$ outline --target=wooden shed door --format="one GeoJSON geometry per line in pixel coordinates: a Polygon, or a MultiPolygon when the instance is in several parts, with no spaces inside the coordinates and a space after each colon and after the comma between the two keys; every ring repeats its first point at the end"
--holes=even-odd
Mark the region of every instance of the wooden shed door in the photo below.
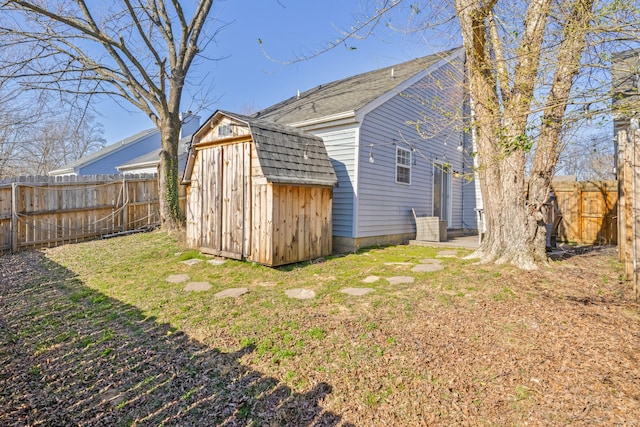
{"type": "Polygon", "coordinates": [[[203,246],[220,255],[240,259],[245,258],[249,251],[248,247],[250,227],[248,206],[250,193],[248,186],[249,180],[249,155],[250,143],[235,144],[209,148],[209,165],[208,181],[203,186],[209,190],[202,195],[208,199],[208,209],[204,216],[202,235],[207,237],[203,240],[203,246]]]}

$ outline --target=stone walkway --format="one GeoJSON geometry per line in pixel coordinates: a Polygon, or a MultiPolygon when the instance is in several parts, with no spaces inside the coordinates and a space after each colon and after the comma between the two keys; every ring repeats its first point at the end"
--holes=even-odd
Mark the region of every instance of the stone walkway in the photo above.
{"type": "MultiPolygon", "coordinates": [[[[387,266],[394,266],[398,268],[413,266],[410,271],[417,273],[433,272],[443,270],[445,267],[441,258],[458,258],[458,250],[445,250],[439,251],[435,258],[431,258],[421,259],[418,264],[407,262],[389,262],[383,263],[387,266]]],[[[199,292],[211,290],[212,286],[209,282],[189,282],[189,276],[186,274],[175,274],[167,277],[166,281],[175,284],[188,282],[185,286],[183,291],[192,292],[199,292]]],[[[306,300],[312,299],[316,297],[315,291],[309,289],[299,288],[283,290],[286,296],[293,299],[306,300]]],[[[237,298],[250,292],[248,288],[244,287],[229,288],[214,294],[214,298],[237,298]]],[[[350,296],[361,297],[373,292],[376,289],[365,287],[360,288],[348,287],[339,290],[339,292],[350,296]]],[[[414,276],[394,276],[385,278],[390,285],[409,284],[414,282],[414,276]]],[[[382,278],[373,274],[364,278],[361,282],[369,284],[377,282],[382,278]]],[[[191,266],[201,263],[202,259],[193,258],[188,260],[182,261],[183,264],[191,266]]],[[[225,264],[226,260],[222,259],[212,259],[207,261],[208,264],[218,266],[225,264]]]]}

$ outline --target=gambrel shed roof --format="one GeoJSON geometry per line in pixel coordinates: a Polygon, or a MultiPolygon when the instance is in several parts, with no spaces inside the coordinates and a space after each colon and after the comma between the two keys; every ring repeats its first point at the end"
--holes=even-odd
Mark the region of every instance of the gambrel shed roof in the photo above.
{"type": "MultiPolygon", "coordinates": [[[[334,186],[337,184],[337,177],[321,138],[292,127],[225,111],[216,111],[193,136],[192,147],[185,172],[184,181],[189,182],[195,156],[194,148],[201,144],[200,139],[208,129],[226,117],[243,123],[248,126],[262,172],[268,182],[283,184],[334,186]]],[[[223,143],[224,139],[217,141],[223,143]]]]}

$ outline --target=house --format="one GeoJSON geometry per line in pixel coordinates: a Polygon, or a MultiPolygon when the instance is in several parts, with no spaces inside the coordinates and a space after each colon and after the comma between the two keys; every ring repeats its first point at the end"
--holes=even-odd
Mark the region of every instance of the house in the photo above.
{"type": "Polygon", "coordinates": [[[350,251],[363,247],[380,244],[393,244],[415,238],[416,230],[412,209],[419,213],[437,217],[446,222],[449,231],[477,231],[476,210],[479,200],[479,186],[472,178],[471,135],[466,131],[469,106],[465,83],[465,56],[462,47],[321,85],[258,112],[254,118],[296,128],[322,138],[338,178],[338,186],[333,193],[333,246],[336,251],[350,251]]]}
{"type": "MultiPolygon", "coordinates": [[[[160,148],[157,149],[130,160],[120,165],[116,166],[118,173],[123,174],[134,174],[157,173],[160,161],[160,148]]],[[[178,170],[179,176],[182,176],[184,172],[187,160],[188,149],[191,142],[191,135],[180,139],[178,150],[178,170]]]]}
{"type": "Polygon", "coordinates": [[[623,263],[626,276],[633,279],[636,299],[640,298],[640,272],[638,268],[640,264],[640,217],[637,213],[640,208],[640,48],[612,54],[611,72],[612,76],[612,106],[614,125],[614,140],[616,156],[616,170],[618,181],[618,229],[619,257],[623,263]]]}
{"type": "Polygon", "coordinates": [[[640,48],[625,51],[612,54],[611,74],[612,72],[612,105],[614,125],[614,138],[615,152],[619,153],[618,140],[618,135],[620,131],[628,131],[631,125],[631,119],[640,120],[640,48]]]}
{"type": "Polygon", "coordinates": [[[183,182],[187,187],[186,228],[187,244],[204,252],[237,259],[244,259],[271,266],[287,264],[326,256],[332,253],[332,191],[337,179],[321,138],[291,127],[223,111],[216,111],[193,136],[183,182]]]}
{"type": "MultiPolygon", "coordinates": [[[[140,132],[116,143],[107,146],[100,150],[79,159],[58,169],[49,172],[49,176],[80,175],[111,174],[116,174],[120,173],[118,167],[126,164],[133,159],[152,153],[156,153],[160,149],[161,143],[161,136],[158,128],[152,128],[140,132]]],[[[181,138],[189,136],[199,127],[200,117],[189,113],[185,113],[183,121],[183,125],[181,131],[181,138]]]]}

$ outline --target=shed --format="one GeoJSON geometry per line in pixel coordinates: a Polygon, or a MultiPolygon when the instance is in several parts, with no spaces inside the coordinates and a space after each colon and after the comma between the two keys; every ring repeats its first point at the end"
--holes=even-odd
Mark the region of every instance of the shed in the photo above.
{"type": "Polygon", "coordinates": [[[329,255],[332,250],[332,194],[337,178],[321,138],[291,127],[223,111],[216,111],[193,136],[183,181],[187,188],[186,231],[188,245],[204,252],[236,259],[243,259],[271,266],[283,265],[329,255]]]}

